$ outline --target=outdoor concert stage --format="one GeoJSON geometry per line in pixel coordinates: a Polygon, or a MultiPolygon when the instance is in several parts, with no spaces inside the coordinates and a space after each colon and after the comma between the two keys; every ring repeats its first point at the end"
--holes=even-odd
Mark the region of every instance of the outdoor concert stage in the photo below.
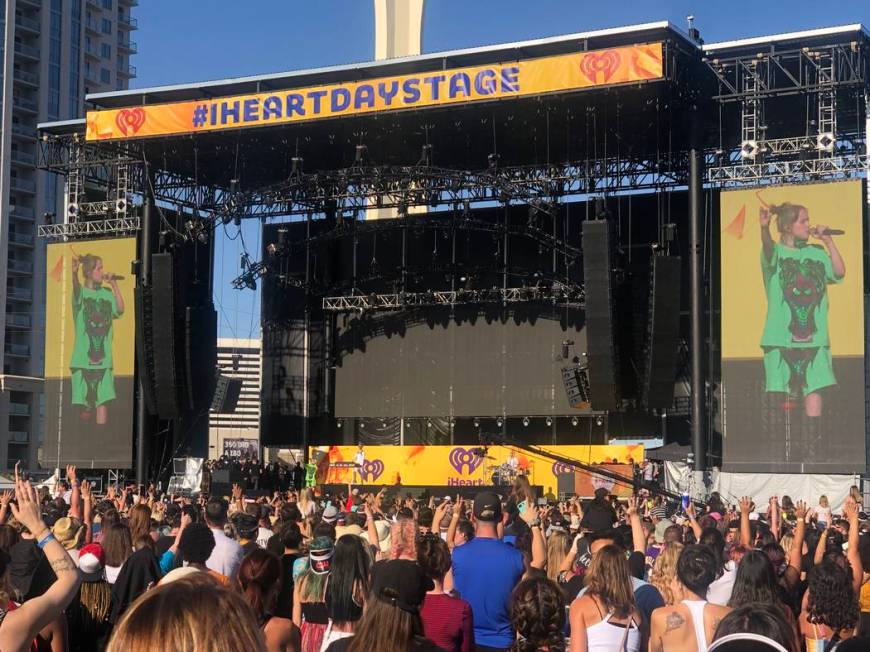
{"type": "MultiPolygon", "coordinates": [[[[763,412],[784,409],[764,396],[760,342],[765,301],[758,268],[758,198],[720,217],[721,188],[851,178],[866,168],[867,33],[860,25],[706,45],[666,21],[503,45],[259,77],[89,95],[97,109],[86,120],[42,126],[42,166],[66,175],[69,204],[65,223],[39,228],[46,237],[76,238],[138,233],[140,283],[154,297],[171,295],[147,262],[162,252],[173,259],[208,256],[216,232],[236,233],[243,219],[261,220],[263,249],[245,254],[235,287],[262,291],[262,354],[261,445],[289,447],[348,445],[478,447],[496,436],[539,445],[600,445],[617,439],[691,441],[698,467],[730,462],[722,447],[728,392],[723,380],[722,337],[720,246],[739,246],[748,302],[732,311],[747,328],[736,358],[753,360],[738,386],[750,408],[728,436],[732,460],[770,471],[784,462],[778,451],[805,451],[819,436],[809,424],[763,412]],[[760,431],[771,448],[751,457],[760,431]]],[[[153,356],[164,349],[157,313],[144,310],[136,369],[146,391],[179,393],[173,400],[139,405],[137,451],[140,475],[160,468],[173,450],[202,447],[190,387],[209,387],[211,367],[203,361],[188,303],[175,299],[175,363],[153,356]]],[[[863,354],[838,348],[848,337],[836,330],[833,369],[855,393],[831,398],[851,407],[843,441],[811,459],[785,459],[787,466],[816,462],[864,469],[863,434],[850,430],[861,414],[863,354]]],[[[831,305],[859,305],[858,284],[831,305]]],[[[850,251],[850,285],[861,266],[850,251]]],[[[860,220],[845,231],[860,233],[860,220]]]]}
{"type": "MultiPolygon", "coordinates": [[[[386,487],[386,494],[402,498],[408,496],[418,499],[427,499],[432,495],[440,502],[449,496],[454,502],[459,495],[466,500],[471,500],[482,491],[492,491],[503,497],[509,496],[511,489],[511,485],[483,485],[469,486],[437,485],[415,486],[391,485],[386,487]]],[[[321,494],[338,495],[347,493],[347,485],[320,485],[321,494]]],[[[359,489],[360,493],[376,494],[385,488],[385,485],[354,485],[354,489],[359,489]]],[[[532,490],[536,498],[542,498],[545,494],[544,487],[533,485],[532,490]]]]}

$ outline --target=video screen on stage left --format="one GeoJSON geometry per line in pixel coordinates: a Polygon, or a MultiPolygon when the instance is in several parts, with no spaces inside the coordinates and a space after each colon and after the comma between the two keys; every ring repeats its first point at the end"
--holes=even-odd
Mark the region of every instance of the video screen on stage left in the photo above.
{"type": "Polygon", "coordinates": [[[723,470],[740,472],[857,473],[865,470],[865,343],[862,215],[864,208],[862,181],[760,187],[721,192],[721,302],[723,470]]]}
{"type": "Polygon", "coordinates": [[[67,464],[97,468],[130,468],[132,459],[135,337],[134,281],[130,273],[131,263],[136,257],[136,238],[117,239],[87,240],[50,244],[47,248],[45,360],[45,407],[46,427],[40,462],[43,467],[62,467],[67,464]]]}

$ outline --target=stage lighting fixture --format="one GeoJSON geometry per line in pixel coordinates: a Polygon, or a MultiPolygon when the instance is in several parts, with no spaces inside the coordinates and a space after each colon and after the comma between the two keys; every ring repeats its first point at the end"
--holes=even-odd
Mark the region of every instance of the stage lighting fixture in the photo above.
{"type": "Polygon", "coordinates": [[[354,163],[358,165],[362,164],[364,158],[367,151],[367,146],[362,144],[356,146],[355,151],[355,156],[354,163]]]}
{"type": "Polygon", "coordinates": [[[427,428],[431,428],[432,426],[432,422],[428,420],[427,419],[427,424],[426,422],[427,428]]]}
{"type": "Polygon", "coordinates": [[[207,244],[208,240],[208,234],[204,231],[200,231],[197,235],[197,240],[202,244],[207,244]]]}
{"type": "Polygon", "coordinates": [[[550,425],[551,427],[553,422],[552,418],[548,417],[546,419],[546,424],[549,428],[550,425]]]}
{"type": "Polygon", "coordinates": [[[474,428],[478,428],[480,427],[480,423],[479,419],[475,418],[473,422],[473,424],[474,428]]]}
{"type": "Polygon", "coordinates": [[[596,416],[595,421],[596,426],[600,427],[601,426],[603,425],[603,420],[601,416],[596,416]]]}
{"type": "Polygon", "coordinates": [[[336,425],[338,428],[342,428],[343,424],[341,419],[337,419],[336,425]]]}
{"type": "Polygon", "coordinates": [[[572,417],[571,421],[571,425],[575,427],[578,425],[578,420],[576,417],[572,417]]]}
{"type": "Polygon", "coordinates": [[[496,422],[496,425],[500,428],[503,426],[504,422],[502,418],[500,417],[499,417],[496,422]]]}
{"type": "Polygon", "coordinates": [[[528,417],[524,417],[522,420],[522,423],[524,427],[528,427],[530,422],[529,418],[528,417]]]}

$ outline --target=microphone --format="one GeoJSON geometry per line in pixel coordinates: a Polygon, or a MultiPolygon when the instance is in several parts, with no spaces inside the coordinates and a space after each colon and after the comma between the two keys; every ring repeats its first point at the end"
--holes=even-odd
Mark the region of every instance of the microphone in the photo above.
{"type": "Polygon", "coordinates": [[[103,273],[103,279],[107,281],[120,281],[125,280],[125,276],[109,273],[103,273]]]}
{"type": "Polygon", "coordinates": [[[844,230],[838,229],[832,229],[828,228],[821,232],[815,229],[812,231],[814,235],[819,236],[826,236],[843,235],[845,234],[844,230]]]}

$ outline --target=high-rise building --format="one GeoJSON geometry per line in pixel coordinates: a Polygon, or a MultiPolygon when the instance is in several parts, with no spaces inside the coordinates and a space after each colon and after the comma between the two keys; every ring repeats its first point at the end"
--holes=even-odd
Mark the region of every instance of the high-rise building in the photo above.
{"type": "Polygon", "coordinates": [[[220,373],[225,376],[242,379],[242,385],[239,399],[235,411],[231,413],[210,413],[209,422],[209,458],[215,458],[223,454],[223,442],[227,439],[246,439],[259,441],[260,422],[261,358],[262,340],[250,339],[217,338],[217,363],[220,373]]]}
{"type": "Polygon", "coordinates": [[[138,26],[130,11],[139,0],[1,0],[0,51],[3,60],[0,133],[0,337],[4,342],[0,354],[0,469],[12,468],[17,460],[34,469],[42,435],[43,405],[40,379],[44,372],[43,346],[45,317],[45,243],[36,238],[37,224],[63,217],[63,181],[54,175],[37,171],[37,123],[84,117],[85,94],[127,88],[136,71],[129,61],[137,48],[130,35],[138,26]]]}

